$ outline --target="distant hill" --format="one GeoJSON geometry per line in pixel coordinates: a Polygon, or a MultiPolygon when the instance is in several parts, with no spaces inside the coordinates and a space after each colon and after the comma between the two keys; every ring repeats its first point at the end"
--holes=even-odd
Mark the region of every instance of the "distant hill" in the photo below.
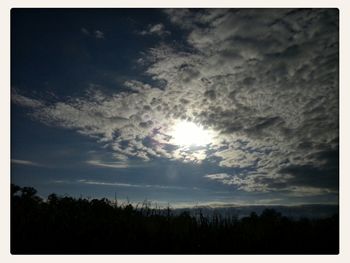
{"type": "Polygon", "coordinates": [[[300,218],[308,218],[312,219],[321,218],[326,218],[339,213],[339,205],[323,204],[306,204],[304,205],[289,206],[277,205],[245,205],[247,206],[228,205],[198,206],[194,208],[178,208],[173,210],[175,214],[179,214],[186,211],[187,212],[194,216],[200,212],[205,216],[210,217],[216,214],[225,217],[232,217],[232,216],[240,218],[247,217],[253,212],[257,213],[259,215],[266,209],[273,209],[285,216],[289,218],[299,219],[300,218]]]}

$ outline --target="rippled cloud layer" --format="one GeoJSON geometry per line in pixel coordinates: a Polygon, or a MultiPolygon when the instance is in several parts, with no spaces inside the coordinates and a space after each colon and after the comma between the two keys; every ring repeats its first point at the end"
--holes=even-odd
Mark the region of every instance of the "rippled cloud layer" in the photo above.
{"type": "MultiPolygon", "coordinates": [[[[31,117],[45,124],[75,130],[79,133],[96,139],[103,146],[114,151],[116,163],[133,158],[148,161],[163,158],[199,164],[206,161],[216,163],[219,167],[232,168],[232,173],[203,174],[205,179],[228,185],[247,192],[259,191],[263,192],[280,191],[294,196],[312,194],[336,193],[338,189],[339,137],[339,58],[338,11],[334,9],[308,9],[304,10],[284,9],[216,9],[204,10],[170,9],[163,11],[171,25],[183,34],[184,42],[171,41],[173,34],[163,23],[149,26],[135,33],[142,37],[161,36],[159,44],[146,50],[140,55],[137,65],[151,81],[141,81],[137,76],[124,82],[122,91],[107,92],[97,85],[91,84],[83,96],[51,100],[23,95],[19,89],[13,89],[11,102],[29,109],[31,117]],[[212,133],[210,144],[195,147],[177,145],[172,138],[172,131],[177,124],[184,121],[193,123],[212,133]]],[[[106,165],[91,161],[92,165],[106,165]]]]}

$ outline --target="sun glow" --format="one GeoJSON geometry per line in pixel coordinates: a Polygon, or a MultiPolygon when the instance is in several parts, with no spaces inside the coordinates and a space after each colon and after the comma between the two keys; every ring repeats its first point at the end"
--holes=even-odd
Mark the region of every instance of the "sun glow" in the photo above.
{"type": "Polygon", "coordinates": [[[180,121],[174,125],[174,127],[171,133],[170,134],[172,137],[172,143],[182,146],[188,146],[192,145],[197,146],[204,146],[211,143],[213,137],[212,133],[208,130],[203,129],[202,127],[195,124],[195,123],[184,121],[180,121]]]}

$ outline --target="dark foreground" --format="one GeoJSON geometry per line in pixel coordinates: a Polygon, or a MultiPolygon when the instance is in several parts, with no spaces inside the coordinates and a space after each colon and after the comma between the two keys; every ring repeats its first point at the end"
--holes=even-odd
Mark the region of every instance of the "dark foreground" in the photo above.
{"type": "Polygon", "coordinates": [[[265,209],[260,216],[254,213],[242,219],[233,218],[221,218],[218,214],[209,218],[202,215],[199,210],[198,216],[194,217],[185,212],[179,215],[174,215],[171,210],[154,210],[144,205],[137,208],[130,205],[120,207],[113,205],[106,199],[74,199],[70,197],[58,197],[54,194],[50,195],[46,203],[37,196],[35,189],[27,187],[22,188],[11,185],[11,254],[18,254],[337,254],[339,249],[339,219],[337,215],[324,219],[304,219],[292,220],[271,209],[265,209]]]}

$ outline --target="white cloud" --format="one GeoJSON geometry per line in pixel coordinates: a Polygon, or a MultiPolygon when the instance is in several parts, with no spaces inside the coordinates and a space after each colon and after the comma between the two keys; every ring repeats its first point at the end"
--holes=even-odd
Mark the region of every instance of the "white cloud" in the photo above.
{"type": "Polygon", "coordinates": [[[161,23],[157,23],[159,24],[149,25],[148,24],[148,28],[146,30],[142,30],[142,31],[138,33],[141,35],[153,35],[164,36],[172,34],[169,32],[171,31],[166,30],[164,25],[161,23]]]}
{"type": "Polygon", "coordinates": [[[78,183],[87,184],[97,185],[106,186],[115,186],[124,187],[143,188],[151,188],[160,189],[179,190],[183,190],[188,188],[177,186],[159,185],[139,184],[134,184],[115,182],[106,182],[100,181],[86,180],[82,179],[77,181],[78,183]]]}
{"type": "Polygon", "coordinates": [[[11,163],[18,165],[36,166],[42,166],[41,164],[27,160],[13,159],[11,159],[11,163]]]}
{"type": "Polygon", "coordinates": [[[223,173],[219,173],[217,174],[210,174],[203,176],[205,177],[213,180],[230,178],[231,176],[229,174],[223,173]]]}
{"type": "Polygon", "coordinates": [[[24,107],[35,108],[39,108],[43,106],[44,106],[43,102],[39,100],[26,97],[19,94],[15,91],[11,94],[11,101],[16,104],[24,107]]]}
{"type": "Polygon", "coordinates": [[[137,164],[139,165],[132,164],[132,165],[126,162],[105,162],[98,160],[89,160],[85,162],[88,164],[94,166],[109,168],[114,168],[119,169],[135,167],[140,167],[143,165],[137,164]]]}
{"type": "Polygon", "coordinates": [[[262,192],[266,192],[276,190],[272,188],[266,183],[260,182],[256,179],[258,179],[262,176],[266,176],[267,175],[262,175],[255,172],[248,172],[248,171],[232,175],[224,173],[218,174],[213,174],[204,176],[204,177],[221,183],[227,185],[235,186],[238,190],[242,190],[248,192],[256,192],[254,191],[262,192]]]}

